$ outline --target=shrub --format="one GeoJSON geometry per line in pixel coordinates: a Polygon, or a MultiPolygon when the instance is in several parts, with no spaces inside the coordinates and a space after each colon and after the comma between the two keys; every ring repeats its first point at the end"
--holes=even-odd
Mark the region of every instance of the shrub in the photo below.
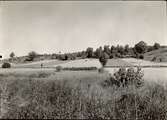
{"type": "Polygon", "coordinates": [[[151,61],[156,61],[157,57],[156,59],[156,56],[154,56],[151,61]]]}
{"type": "Polygon", "coordinates": [[[38,74],[38,78],[45,78],[50,76],[50,73],[42,72],[41,72],[38,74]]]}
{"type": "Polygon", "coordinates": [[[105,81],[105,83],[110,84],[108,85],[106,86],[115,85],[119,87],[121,86],[125,87],[123,86],[136,85],[134,86],[138,87],[142,86],[144,82],[143,79],[144,74],[142,73],[141,68],[138,67],[136,71],[135,72],[134,68],[128,68],[126,71],[126,68],[120,68],[116,73],[115,71],[114,76],[111,76],[110,79],[105,81]]]}
{"type": "Polygon", "coordinates": [[[103,67],[105,66],[107,62],[108,56],[105,52],[99,59],[99,60],[103,67]]]}
{"type": "Polygon", "coordinates": [[[2,68],[10,68],[11,66],[11,64],[6,62],[2,64],[2,68]]]}
{"type": "Polygon", "coordinates": [[[63,70],[62,66],[57,66],[56,69],[57,72],[59,72],[63,70]]]}
{"type": "Polygon", "coordinates": [[[33,61],[35,57],[37,57],[38,54],[34,51],[32,51],[28,53],[28,61],[33,61]]]}
{"type": "Polygon", "coordinates": [[[139,54],[139,59],[144,59],[144,55],[142,53],[140,56],[139,54]]]}
{"type": "Polygon", "coordinates": [[[100,73],[104,73],[104,68],[102,67],[98,69],[99,74],[100,73]]]}

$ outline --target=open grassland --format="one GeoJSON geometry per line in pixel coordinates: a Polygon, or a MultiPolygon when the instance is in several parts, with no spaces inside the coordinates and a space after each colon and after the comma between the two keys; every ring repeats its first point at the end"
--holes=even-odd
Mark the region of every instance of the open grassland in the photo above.
{"type": "Polygon", "coordinates": [[[104,66],[109,67],[118,67],[129,66],[133,66],[129,63],[130,62],[124,61],[121,59],[108,59],[107,64],[104,66]]]}
{"type": "Polygon", "coordinates": [[[160,63],[148,61],[140,59],[130,58],[123,58],[125,59],[120,59],[122,60],[129,63],[133,66],[155,66],[159,67],[158,66],[160,67],[163,66],[161,67],[166,66],[167,68],[167,62],[162,62],[160,63]]]}
{"type": "MultiPolygon", "coordinates": [[[[66,68],[79,67],[95,67],[100,68],[101,66],[101,65],[98,59],[82,59],[78,60],[74,60],[67,63],[59,64],[61,66],[66,68]]],[[[55,66],[57,66],[56,64],[55,66]]]]}
{"type": "Polygon", "coordinates": [[[148,67],[167,67],[167,62],[161,62],[161,63],[149,61],[144,60],[140,59],[132,58],[124,58],[120,59],[108,59],[107,64],[104,66],[109,67],[129,67],[133,66],[148,67]]]}
{"type": "Polygon", "coordinates": [[[155,62],[167,62],[167,48],[160,48],[160,49],[145,53],[144,55],[144,59],[150,61],[154,60],[155,62]],[[160,60],[161,58],[161,61],[160,60]]]}
{"type": "Polygon", "coordinates": [[[109,79],[109,74],[105,72],[100,74],[96,71],[67,71],[55,72],[54,69],[40,70],[32,71],[28,68],[26,72],[22,72],[18,71],[12,72],[9,71],[1,72],[0,77],[1,106],[0,117],[3,118],[20,118],[25,119],[32,118],[36,119],[47,118],[76,118],[98,119],[102,118],[107,119],[118,119],[123,120],[127,119],[158,120],[167,120],[167,89],[159,84],[155,83],[145,82],[144,86],[140,88],[134,88],[133,86],[125,87],[126,88],[112,86],[108,87],[104,87],[101,85],[105,80],[109,79]]]}
{"type": "Polygon", "coordinates": [[[15,68],[40,68],[41,66],[41,64],[43,64],[43,68],[55,68],[57,66],[61,66],[65,68],[73,68],[73,67],[77,68],[81,67],[80,68],[84,67],[82,68],[87,67],[93,67],[100,68],[101,66],[101,65],[98,59],[81,59],[77,60],[68,60],[64,61],[58,60],[46,60],[35,62],[21,64],[17,63],[19,64],[12,64],[12,67],[15,68]]]}
{"type": "MultiPolygon", "coordinates": [[[[101,66],[101,64],[98,59],[81,59],[77,60],[69,60],[65,61],[57,60],[46,60],[35,62],[20,64],[12,64],[12,67],[15,68],[40,68],[42,63],[43,66],[41,67],[46,68],[54,68],[58,66],[62,66],[64,68],[76,68],[93,67],[100,68],[101,66]]],[[[128,67],[132,66],[155,67],[167,67],[167,62],[162,62],[160,63],[148,61],[139,59],[131,58],[124,58],[122,59],[108,59],[107,64],[104,66],[109,67],[121,67],[125,66],[128,67]]]]}
{"type": "MultiPolygon", "coordinates": [[[[143,77],[146,81],[150,82],[163,83],[161,84],[166,83],[167,83],[167,68],[142,68],[143,74],[144,72],[144,77],[143,77]]],[[[112,75],[117,71],[118,71],[119,68],[105,68],[106,72],[107,71],[112,75]]]]}
{"type": "Polygon", "coordinates": [[[43,65],[43,67],[54,67],[54,65],[56,65],[68,62],[70,61],[53,60],[44,60],[42,61],[33,62],[29,63],[25,63],[19,64],[20,63],[16,64],[12,64],[12,67],[17,68],[40,68],[42,63],[43,65]]]}
{"type": "Polygon", "coordinates": [[[142,70],[144,73],[144,79],[151,82],[167,82],[167,67],[158,67],[161,66],[166,66],[167,64],[167,63],[163,62],[165,63],[157,63],[149,61],[142,60],[133,58],[127,58],[123,59],[110,59],[107,64],[108,66],[104,69],[107,71],[111,74],[115,73],[119,68],[119,67],[123,67],[126,66],[127,68],[135,66],[139,66],[143,68],[142,69],[142,70]],[[120,65],[120,66],[117,65],[121,64],[120,65]],[[142,66],[146,66],[146,67],[144,67],[142,66]],[[150,67],[147,68],[147,67],[148,66],[150,67]]]}

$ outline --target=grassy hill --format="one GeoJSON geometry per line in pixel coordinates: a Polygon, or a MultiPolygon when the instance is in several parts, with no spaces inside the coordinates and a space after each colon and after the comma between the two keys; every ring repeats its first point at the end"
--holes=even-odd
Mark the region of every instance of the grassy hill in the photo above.
{"type": "Polygon", "coordinates": [[[152,51],[148,52],[144,54],[144,59],[147,60],[157,62],[167,62],[167,47],[163,48],[162,48],[152,51]]]}

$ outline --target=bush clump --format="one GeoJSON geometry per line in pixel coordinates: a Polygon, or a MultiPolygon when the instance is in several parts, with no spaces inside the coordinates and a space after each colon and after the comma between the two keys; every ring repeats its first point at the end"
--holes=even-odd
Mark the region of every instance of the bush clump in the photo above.
{"type": "Polygon", "coordinates": [[[6,62],[2,64],[2,68],[11,68],[11,64],[7,62],[6,62]]]}
{"type": "Polygon", "coordinates": [[[144,55],[142,53],[140,56],[139,54],[139,59],[144,59],[144,55]]]}
{"type": "Polygon", "coordinates": [[[100,73],[104,73],[104,68],[102,67],[98,69],[99,74],[100,73]]]}
{"type": "Polygon", "coordinates": [[[56,69],[57,72],[59,72],[63,70],[62,66],[57,66],[56,69]]]}
{"type": "Polygon", "coordinates": [[[131,68],[125,69],[127,68],[120,68],[116,73],[115,71],[114,76],[111,76],[110,79],[105,81],[105,84],[106,86],[115,85],[119,87],[122,86],[135,85],[137,87],[138,87],[142,86],[144,82],[143,77],[144,76],[143,72],[142,72],[140,67],[137,67],[137,70],[133,69],[135,68],[131,68]]]}

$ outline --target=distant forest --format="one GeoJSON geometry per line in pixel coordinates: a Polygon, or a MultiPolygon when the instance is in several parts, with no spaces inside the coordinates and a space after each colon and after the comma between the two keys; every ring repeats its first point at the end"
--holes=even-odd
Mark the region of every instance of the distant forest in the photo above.
{"type": "Polygon", "coordinates": [[[71,60],[89,58],[96,58],[98,59],[102,57],[106,59],[119,58],[125,58],[132,57],[142,59],[144,58],[144,53],[152,51],[158,49],[162,47],[159,43],[155,43],[151,46],[147,45],[148,44],[143,41],[140,41],[140,42],[134,45],[134,47],[129,47],[129,45],[128,44],[124,46],[120,45],[115,46],[113,45],[104,45],[103,47],[101,46],[98,48],[94,50],[92,47],[89,47],[85,50],[78,52],[71,53],[67,53],[61,54],[61,52],[57,54],[56,53],[50,54],[39,54],[34,51],[29,52],[27,56],[17,57],[15,57],[15,53],[13,51],[10,55],[10,59],[9,57],[8,61],[13,62],[24,62],[37,61],[46,59],[50,59],[67,60],[71,60]]]}

